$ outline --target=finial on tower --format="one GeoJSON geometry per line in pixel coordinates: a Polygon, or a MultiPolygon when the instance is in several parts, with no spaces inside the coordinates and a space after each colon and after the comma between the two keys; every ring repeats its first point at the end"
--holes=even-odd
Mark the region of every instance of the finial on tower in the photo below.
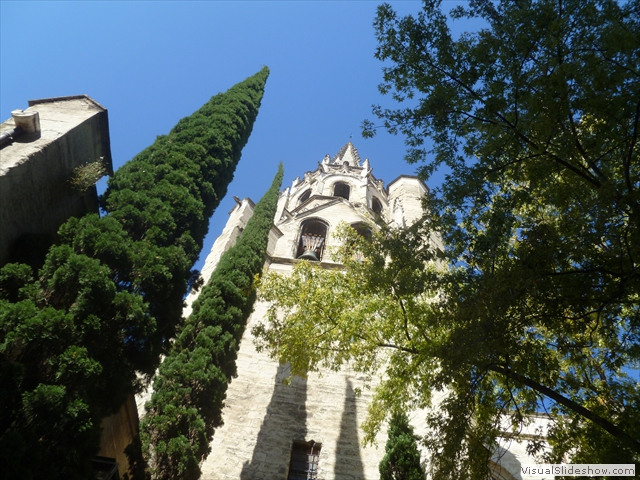
{"type": "MultiPolygon", "coordinates": [[[[342,147],[338,153],[333,159],[332,163],[337,164],[342,164],[346,161],[349,166],[359,166],[360,158],[357,150],[353,144],[351,140],[342,147]]],[[[352,138],[351,134],[350,139],[352,138]]]]}

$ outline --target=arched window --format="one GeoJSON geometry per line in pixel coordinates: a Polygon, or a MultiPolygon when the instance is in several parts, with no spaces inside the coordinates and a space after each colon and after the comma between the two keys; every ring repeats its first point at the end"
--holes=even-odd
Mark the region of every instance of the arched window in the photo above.
{"type": "Polygon", "coordinates": [[[350,186],[347,184],[343,182],[337,182],[334,186],[334,195],[332,196],[340,197],[344,198],[348,200],[349,199],[350,191],[350,186]]]}
{"type": "Polygon", "coordinates": [[[311,219],[304,222],[301,227],[301,232],[296,255],[296,258],[303,258],[312,261],[321,261],[325,249],[328,226],[323,222],[315,219],[311,219]]]}
{"type": "MultiPolygon", "coordinates": [[[[367,242],[371,242],[373,237],[373,233],[370,226],[363,222],[358,222],[351,225],[351,229],[352,228],[356,231],[358,235],[365,239],[367,242]]],[[[363,262],[365,257],[363,252],[357,248],[353,250],[352,257],[355,260],[359,262],[363,262]]],[[[354,247],[353,243],[350,247],[354,247]]]]}
{"type": "Polygon", "coordinates": [[[311,194],[311,190],[309,189],[303,193],[299,198],[298,203],[298,205],[300,205],[306,201],[310,196],[311,194]]]}
{"type": "Polygon", "coordinates": [[[372,209],[377,215],[381,215],[382,211],[382,205],[378,199],[374,197],[372,199],[372,209]]]}
{"type": "Polygon", "coordinates": [[[363,222],[357,222],[359,223],[352,224],[351,227],[361,236],[366,239],[370,241],[373,237],[373,233],[370,227],[370,226],[363,222]]]}

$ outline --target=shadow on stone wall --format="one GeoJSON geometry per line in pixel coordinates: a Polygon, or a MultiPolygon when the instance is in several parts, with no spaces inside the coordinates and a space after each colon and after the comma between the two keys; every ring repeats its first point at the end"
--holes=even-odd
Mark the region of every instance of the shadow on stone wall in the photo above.
{"type": "Polygon", "coordinates": [[[292,440],[306,440],[306,414],[307,380],[299,377],[293,377],[290,385],[283,385],[283,381],[289,374],[289,364],[278,366],[273,393],[258,435],[251,461],[244,464],[241,474],[241,480],[272,480],[276,478],[285,478],[290,458],[292,440]]]}
{"type": "Polygon", "coordinates": [[[347,383],[339,436],[335,448],[335,455],[334,480],[364,480],[364,475],[363,466],[360,454],[359,428],[357,420],[357,412],[356,397],[349,379],[347,383]]]}
{"type": "MultiPolygon", "coordinates": [[[[495,477],[496,478],[502,480],[516,480],[514,476],[511,472],[518,474],[521,472],[521,463],[513,453],[501,446],[498,446],[495,451],[493,457],[489,462],[489,466],[495,477]]],[[[531,457],[531,463],[535,463],[533,457],[531,457]]],[[[511,446],[511,442],[508,447],[509,449],[511,446]]]]}

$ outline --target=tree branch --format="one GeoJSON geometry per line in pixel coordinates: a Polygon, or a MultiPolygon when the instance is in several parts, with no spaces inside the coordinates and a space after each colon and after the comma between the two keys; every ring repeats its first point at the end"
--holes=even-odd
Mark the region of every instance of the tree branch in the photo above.
{"type": "Polygon", "coordinates": [[[408,323],[407,314],[405,309],[404,304],[401,298],[398,298],[398,301],[401,308],[404,322],[404,327],[405,335],[408,341],[411,342],[411,337],[408,331],[408,323]]]}
{"type": "MultiPolygon", "coordinates": [[[[601,183],[593,176],[572,165],[551,152],[545,151],[549,156],[553,160],[579,176],[597,188],[601,188],[601,183]]],[[[483,104],[486,104],[485,99],[450,71],[445,71],[442,67],[428,61],[429,67],[438,70],[477,100],[483,104]]],[[[519,138],[531,147],[537,151],[538,145],[531,139],[520,131],[516,126],[500,113],[496,111],[495,115],[503,124],[519,138]]]]}
{"type": "Polygon", "coordinates": [[[630,165],[632,164],[633,152],[637,143],[638,137],[638,125],[640,117],[640,99],[636,105],[636,109],[634,121],[634,125],[633,132],[629,148],[629,153],[625,159],[624,163],[625,165],[625,176],[627,187],[630,193],[634,191],[633,184],[630,177],[630,165]]]}
{"type": "Polygon", "coordinates": [[[615,437],[620,440],[627,446],[634,451],[640,453],[640,442],[633,438],[617,426],[607,420],[592,412],[576,402],[545,386],[537,382],[506,367],[495,364],[491,364],[486,367],[491,371],[501,374],[508,378],[511,378],[543,394],[553,400],[596,424],[615,437]]]}
{"type": "Polygon", "coordinates": [[[388,343],[383,343],[381,342],[377,344],[378,347],[391,348],[416,355],[420,353],[418,350],[404,347],[388,343]]]}

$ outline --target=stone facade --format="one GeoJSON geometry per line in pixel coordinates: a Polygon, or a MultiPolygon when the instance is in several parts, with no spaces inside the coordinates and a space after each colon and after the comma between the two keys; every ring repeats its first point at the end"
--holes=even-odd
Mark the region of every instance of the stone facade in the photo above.
{"type": "MultiPolygon", "coordinates": [[[[23,252],[33,246],[29,239],[42,237],[45,247],[52,243],[59,228],[71,216],[79,217],[88,213],[98,213],[98,201],[96,188],[93,184],[84,192],[74,189],[70,182],[76,168],[101,159],[106,174],[113,174],[107,110],[85,94],[28,101],[29,108],[17,112],[19,116],[37,113],[40,130],[35,134],[17,136],[14,141],[3,144],[0,153],[0,266],[12,261],[28,261],[23,252]]],[[[128,462],[123,450],[138,433],[138,420],[135,401],[132,396],[121,408],[119,412],[103,419],[99,455],[118,462],[119,473],[121,477],[128,471],[128,462]]],[[[0,134],[12,131],[17,125],[14,117],[0,124],[0,134]]]]}
{"type": "MultiPolygon", "coordinates": [[[[30,106],[23,113],[38,112],[41,130],[37,136],[26,135],[3,147],[0,152],[0,223],[2,230],[0,237],[0,266],[10,261],[15,246],[25,234],[53,237],[62,223],[72,216],[81,216],[88,212],[98,212],[97,193],[94,186],[83,192],[75,191],[69,182],[76,167],[101,159],[108,173],[112,174],[112,169],[107,110],[86,95],[28,101],[30,106]]],[[[0,134],[9,131],[17,126],[12,118],[0,124],[0,134]]]]}
{"type": "MultiPolygon", "coordinates": [[[[202,479],[265,479],[287,479],[293,441],[314,442],[321,445],[318,467],[318,479],[354,480],[378,478],[378,464],[383,455],[387,432],[381,432],[377,446],[362,447],[360,425],[364,421],[370,393],[365,387],[365,377],[348,370],[309,375],[306,379],[294,377],[290,385],[283,384],[289,368],[256,351],[250,330],[266,311],[267,305],[258,302],[248,324],[237,359],[238,376],[229,386],[224,414],[224,425],[216,431],[211,447],[211,453],[202,466],[202,479]],[[362,389],[361,397],[354,393],[362,389]]],[[[334,158],[324,157],[316,170],[294,180],[292,185],[281,193],[268,248],[267,269],[283,273],[290,271],[301,251],[301,232],[308,222],[318,222],[326,227],[323,243],[316,251],[324,268],[339,268],[327,252],[337,244],[333,233],[340,222],[358,225],[380,217],[399,226],[411,225],[422,213],[421,199],[429,190],[415,177],[403,176],[394,181],[389,189],[385,189],[383,182],[374,177],[368,159],[362,162],[355,147],[349,141],[334,158]]],[[[237,199],[225,228],[214,244],[202,270],[203,279],[207,281],[224,251],[233,245],[253,212],[253,201],[237,199]]],[[[187,297],[185,315],[190,313],[196,294],[187,297]]],[[[139,397],[139,405],[149,398],[147,393],[139,397]]]]}
{"type": "MultiPolygon", "coordinates": [[[[363,447],[361,425],[365,419],[371,394],[365,386],[365,377],[344,367],[340,372],[327,371],[304,378],[294,377],[288,386],[282,382],[288,375],[288,367],[273,360],[264,352],[257,352],[250,330],[265,314],[268,305],[258,302],[248,323],[238,354],[237,367],[238,375],[229,386],[223,418],[225,424],[215,432],[210,454],[202,466],[202,480],[284,480],[288,478],[292,448],[295,441],[321,446],[316,478],[324,480],[371,480],[379,478],[378,465],[384,454],[386,431],[381,431],[374,446],[363,447]]],[[[326,155],[316,170],[296,179],[281,194],[269,244],[266,269],[285,274],[291,271],[298,258],[305,250],[303,238],[306,233],[324,238],[314,252],[323,268],[340,268],[327,252],[338,243],[333,233],[340,222],[356,225],[381,217],[383,221],[401,228],[411,224],[423,215],[422,200],[429,190],[417,177],[401,176],[386,186],[373,176],[369,159],[362,160],[350,141],[332,158],[326,155]]],[[[237,199],[224,231],[214,244],[203,268],[203,278],[207,281],[223,253],[235,242],[253,212],[253,203],[248,199],[237,199]]],[[[496,479],[521,479],[517,466],[524,457],[526,444],[517,444],[516,452],[496,452],[493,465],[496,479]]],[[[411,418],[418,434],[424,431],[419,424],[424,412],[413,412],[411,418]]],[[[188,296],[185,315],[189,314],[195,295],[188,296]]],[[[148,393],[138,398],[139,406],[150,397],[148,393]]],[[[431,239],[439,246],[439,239],[431,239]]]]}

